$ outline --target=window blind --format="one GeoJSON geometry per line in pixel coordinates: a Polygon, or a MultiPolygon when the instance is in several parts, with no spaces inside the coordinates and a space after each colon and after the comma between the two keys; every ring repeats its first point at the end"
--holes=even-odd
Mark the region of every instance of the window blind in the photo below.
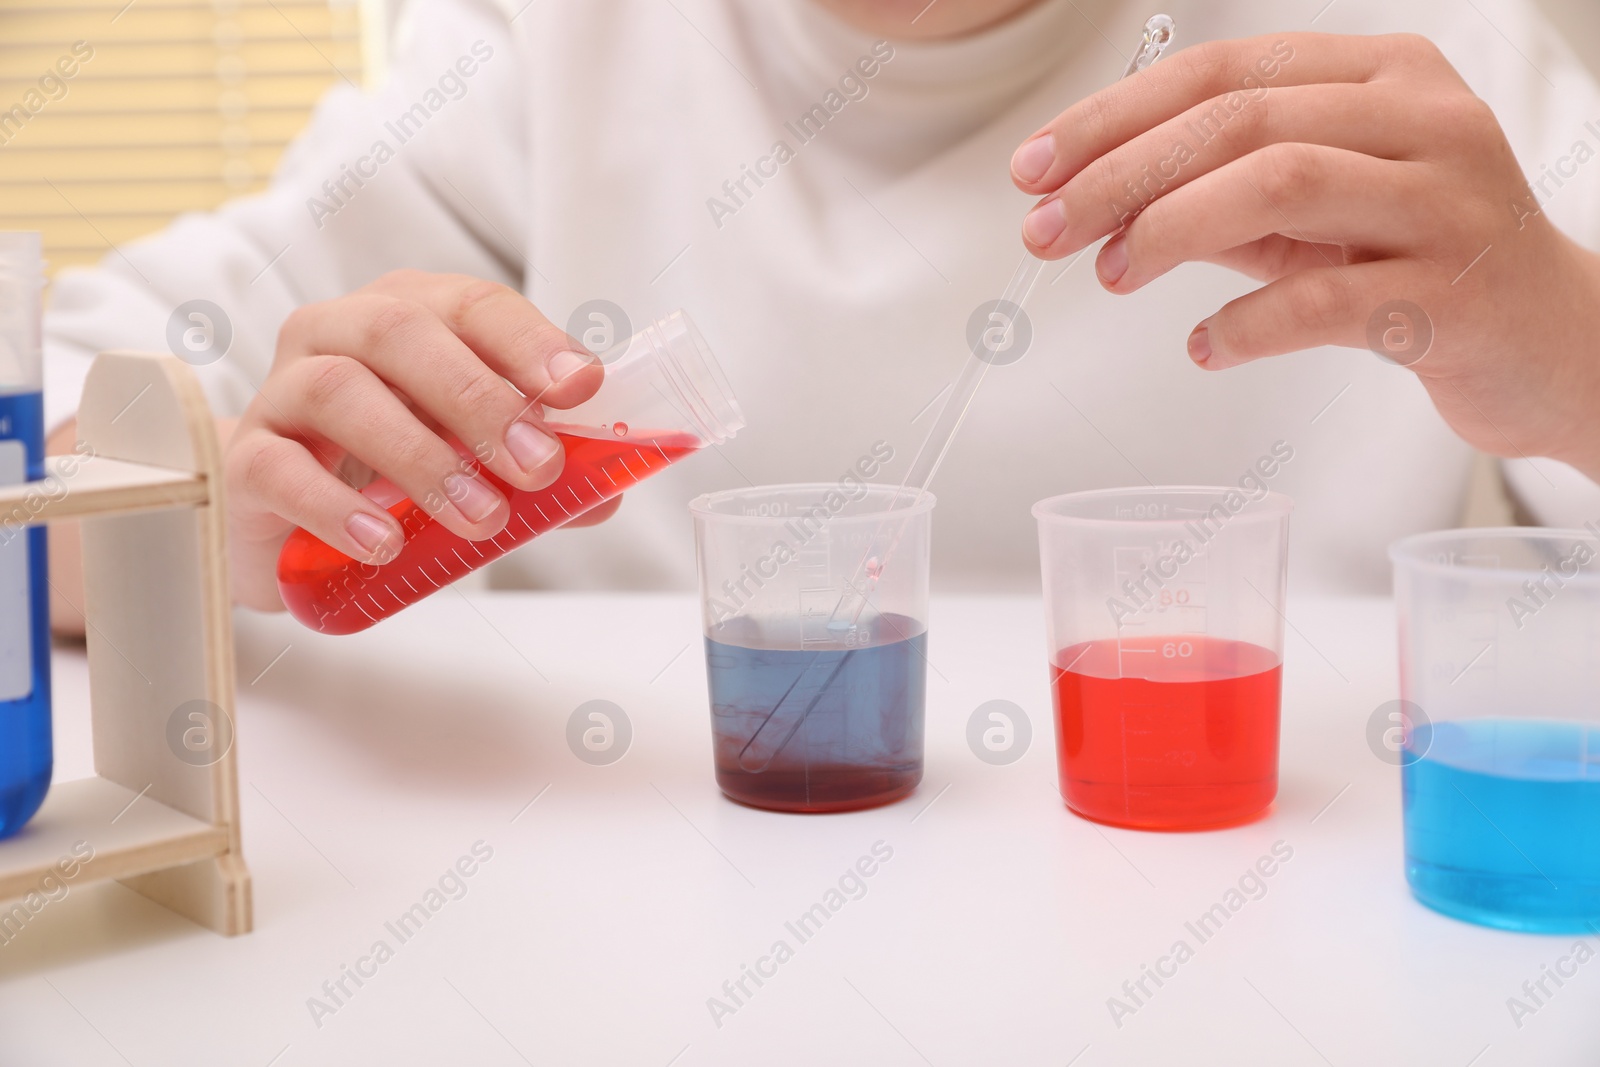
{"type": "Polygon", "coordinates": [[[359,0],[58,0],[53,2],[0,1],[0,229],[41,229],[51,270],[97,261],[111,246],[159,229],[180,212],[206,209],[265,185],[283,149],[303,126],[316,100],[334,82],[361,84],[363,71],[377,65],[364,47],[359,0]]]}

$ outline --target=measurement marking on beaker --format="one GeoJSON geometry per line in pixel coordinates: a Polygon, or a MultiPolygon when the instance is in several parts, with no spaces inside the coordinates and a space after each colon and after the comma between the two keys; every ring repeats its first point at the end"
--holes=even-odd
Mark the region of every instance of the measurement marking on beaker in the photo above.
{"type": "Polygon", "coordinates": [[[657,448],[658,451],[661,455],[665,463],[671,463],[670,459],[661,448],[658,442],[652,439],[653,446],[657,448]]]}
{"type": "Polygon", "coordinates": [[[543,512],[542,508],[535,501],[534,506],[546,523],[551,523],[552,521],[547,514],[543,512]]]}
{"type": "Polygon", "coordinates": [[[571,516],[571,512],[567,510],[558,497],[552,497],[553,500],[570,519],[571,516]]]}
{"type": "MultiPolygon", "coordinates": [[[[480,558],[485,557],[481,550],[477,545],[476,541],[469,540],[467,543],[479,554],[480,558]]],[[[466,562],[463,558],[464,564],[466,562]]]]}
{"type": "Polygon", "coordinates": [[[471,566],[460,553],[458,549],[452,549],[453,552],[462,563],[464,568],[470,570],[471,566]]]}
{"type": "Polygon", "coordinates": [[[517,517],[529,531],[532,534],[537,535],[537,531],[528,523],[525,517],[519,513],[517,517]]]}
{"type": "Polygon", "coordinates": [[[384,588],[401,606],[405,606],[405,602],[384,582],[384,588]]]}
{"type": "Polygon", "coordinates": [[[616,481],[602,465],[599,469],[611,482],[615,486],[617,485],[616,481]]]}
{"type": "Polygon", "coordinates": [[[373,622],[377,621],[360,605],[359,600],[354,600],[350,602],[361,611],[363,615],[373,622]]]}
{"type": "Polygon", "coordinates": [[[580,497],[576,493],[575,488],[569,485],[568,487],[569,491],[574,498],[575,505],[582,508],[582,502],[580,497]]]}
{"type": "Polygon", "coordinates": [[[618,455],[617,458],[618,462],[622,465],[629,476],[633,479],[636,484],[639,480],[637,476],[633,474],[632,470],[627,464],[624,456],[618,455]]]}
{"type": "Polygon", "coordinates": [[[591,489],[595,494],[597,498],[603,497],[601,491],[597,489],[591,479],[586,474],[585,480],[589,485],[591,489]]]}
{"type": "MultiPolygon", "coordinates": [[[[435,588],[440,588],[439,584],[431,578],[425,568],[425,564],[419,564],[419,572],[422,576],[426,577],[435,588]]],[[[433,562],[438,563],[437,557],[433,562]]],[[[445,570],[441,563],[441,570],[445,570]]],[[[448,572],[444,571],[445,572],[448,578],[448,572]]]]}
{"type": "Polygon", "coordinates": [[[411,588],[414,593],[421,595],[420,591],[410,582],[409,578],[402,576],[402,580],[411,588]]]}

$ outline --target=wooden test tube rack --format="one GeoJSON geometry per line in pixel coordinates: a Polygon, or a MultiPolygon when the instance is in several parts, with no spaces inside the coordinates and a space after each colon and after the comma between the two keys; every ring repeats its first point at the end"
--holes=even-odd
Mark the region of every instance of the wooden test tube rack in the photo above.
{"type": "MultiPolygon", "coordinates": [[[[77,423],[81,455],[47,460],[52,479],[0,488],[0,518],[25,510],[36,524],[73,518],[81,521],[95,777],[54,784],[40,811],[19,834],[0,843],[0,902],[25,898],[51,873],[71,887],[111,878],[201,925],[230,936],[251,930],[251,880],[241,854],[235,745],[205,766],[181,760],[168,743],[169,721],[178,707],[199,699],[219,708],[233,725],[235,676],[219,447],[209,409],[192,369],[170,355],[112,352],[97,357],[87,378],[77,423]],[[64,880],[56,866],[82,842],[92,849],[92,857],[64,880]]],[[[78,713],[57,704],[52,714],[78,713]]],[[[14,905],[0,903],[0,920],[14,905]]]]}

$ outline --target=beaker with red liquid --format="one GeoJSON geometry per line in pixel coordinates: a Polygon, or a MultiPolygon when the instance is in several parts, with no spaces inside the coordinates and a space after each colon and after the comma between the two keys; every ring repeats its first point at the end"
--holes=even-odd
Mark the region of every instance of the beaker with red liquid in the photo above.
{"type": "Polygon", "coordinates": [[[383,561],[357,561],[300,529],[287,538],[278,562],[279,591],[288,610],[302,623],[323,633],[346,634],[360,631],[544,533],[566,523],[709,444],[722,444],[744,426],[744,418],[719,365],[687,316],[679,310],[647,326],[604,360],[605,378],[597,394],[578,406],[548,413],[546,424],[560,437],[566,453],[562,473],[553,484],[537,491],[517,490],[474,461],[469,452],[458,444],[463,461],[508,498],[511,514],[506,527],[492,537],[475,541],[460,537],[439,524],[429,512],[381,477],[362,491],[398,519],[406,539],[394,557],[383,561]]]}
{"type": "Polygon", "coordinates": [[[1037,503],[1061,794],[1070,808],[1087,819],[1146,830],[1198,830],[1239,824],[1268,809],[1277,790],[1287,536],[1290,501],[1253,478],[1248,486],[1123,489],[1069,494],[1037,503]]]}

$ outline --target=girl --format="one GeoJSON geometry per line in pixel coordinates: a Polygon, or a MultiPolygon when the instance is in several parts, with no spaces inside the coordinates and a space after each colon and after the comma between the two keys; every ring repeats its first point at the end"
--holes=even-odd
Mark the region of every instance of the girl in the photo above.
{"type": "Polygon", "coordinates": [[[637,327],[679,305],[690,309],[729,372],[750,424],[734,443],[653,478],[603,527],[537,542],[503,563],[498,585],[688,587],[693,575],[685,499],[716,486],[830,477],[876,447],[895,455],[886,478],[897,479],[1023,249],[1051,261],[1030,304],[1025,358],[993,372],[939,479],[938,571],[946,587],[1029,585],[1035,572],[1030,502],[1055,492],[1125,483],[1232,483],[1264,454],[1289,454],[1271,486],[1297,499],[1293,560],[1298,588],[1384,589],[1384,546],[1403,533],[1456,524],[1474,447],[1503,458],[1526,507],[1552,522],[1599,517],[1600,437],[1600,93],[1561,43],[1521,0],[1450,2],[1192,0],[1170,6],[1184,48],[1138,78],[1114,82],[1151,9],[1104,0],[417,0],[384,89],[370,96],[336,87],[264,193],[191,218],[57,283],[47,326],[47,405],[65,443],[87,360],[102,347],[163,348],[175,308],[203,298],[230,320],[232,347],[198,372],[225,426],[235,596],[252,608],[278,608],[273,566],[283,537],[298,525],[355,557],[389,551],[400,531],[356,489],[375,470],[414,497],[441,496],[440,522],[465,537],[494,535],[509,509],[489,483],[459,471],[446,436],[491,443],[493,471],[521,488],[549,484],[563,460],[541,414],[588,397],[602,374],[578,341],[604,300],[637,327]]]}

